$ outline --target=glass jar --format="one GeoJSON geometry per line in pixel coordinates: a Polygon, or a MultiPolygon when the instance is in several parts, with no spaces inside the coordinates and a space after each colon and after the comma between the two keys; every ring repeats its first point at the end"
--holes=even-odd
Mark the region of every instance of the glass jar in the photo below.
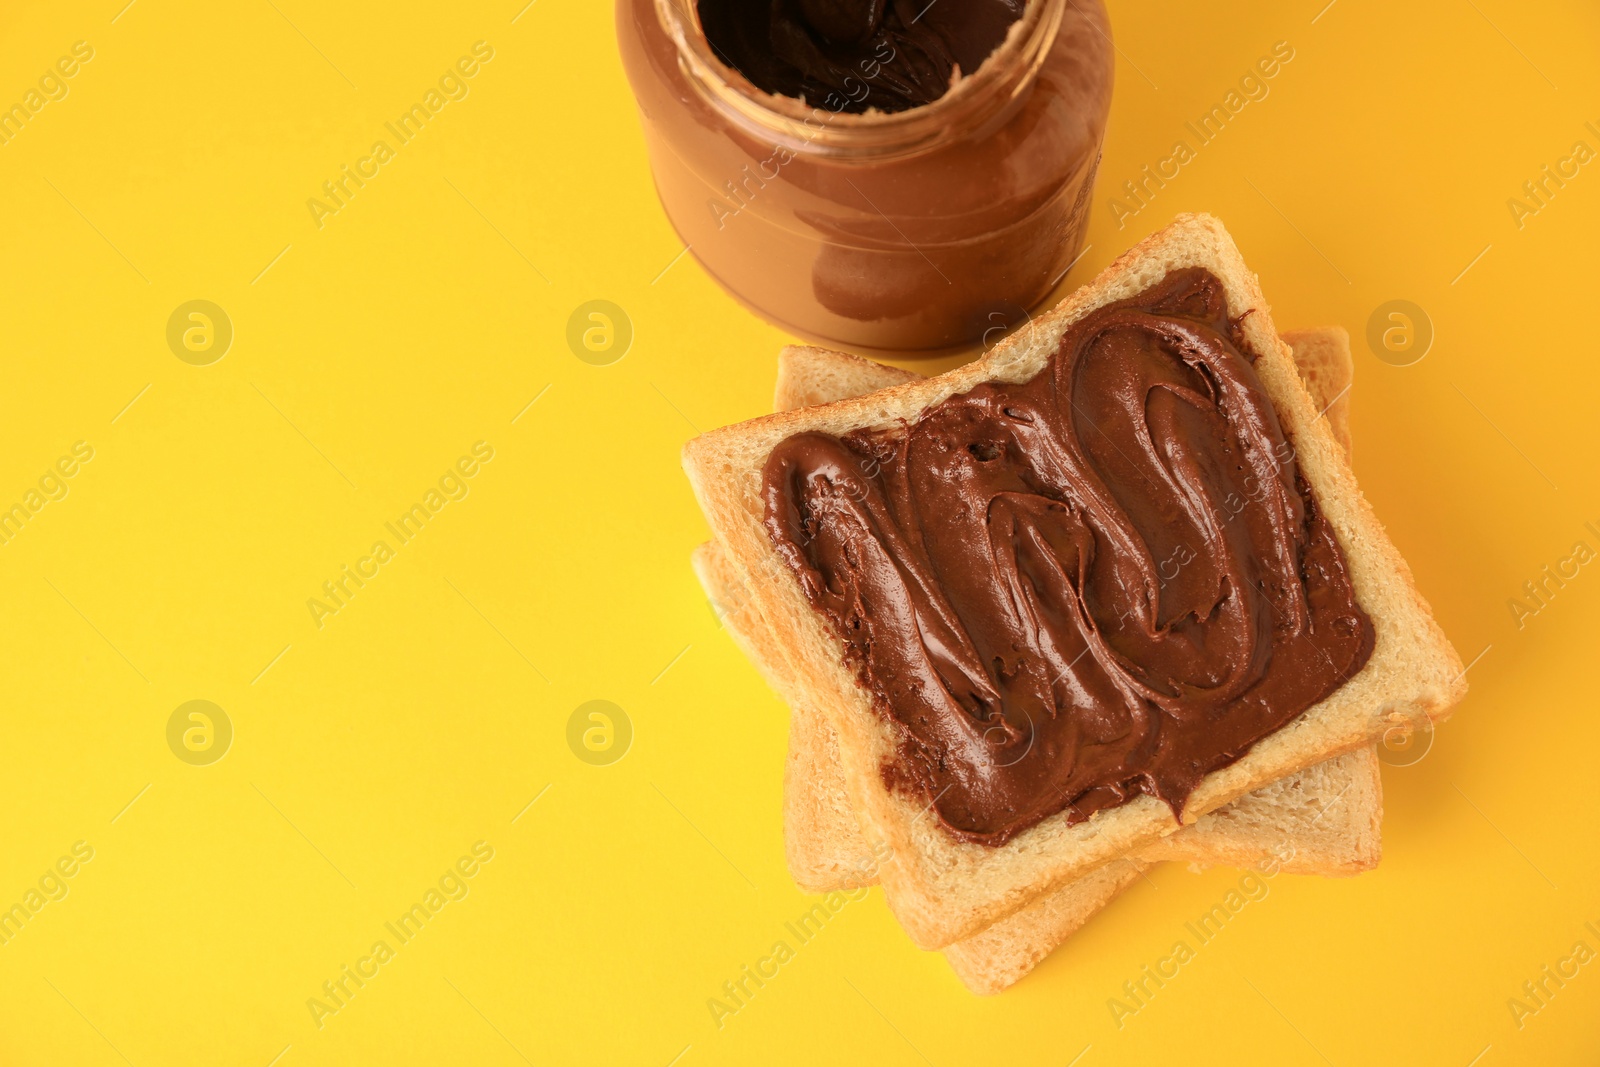
{"type": "MultiPolygon", "coordinates": [[[[800,336],[829,346],[914,354],[966,345],[1013,324],[1050,292],[1079,256],[1111,96],[1113,59],[1108,19],[1100,0],[1030,0],[1012,32],[981,67],[933,103],[894,113],[849,113],[843,95],[812,103],[763,92],[714,57],[700,27],[696,0],[616,0],[621,56],[639,106],[655,184],[667,215],[690,251],[724,288],[759,315],[800,336]]],[[[876,73],[863,61],[863,80],[876,73]]]]}

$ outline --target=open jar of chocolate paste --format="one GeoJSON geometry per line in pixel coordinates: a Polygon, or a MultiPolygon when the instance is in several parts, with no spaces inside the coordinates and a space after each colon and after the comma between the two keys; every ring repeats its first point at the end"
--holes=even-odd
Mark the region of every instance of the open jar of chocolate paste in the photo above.
{"type": "Polygon", "coordinates": [[[950,348],[995,336],[1049,294],[1079,255],[1111,95],[1113,62],[1109,26],[1101,0],[616,0],[622,58],[640,108],[655,183],[668,217],[692,253],[723,287],[758,314],[800,336],[832,346],[916,353],[950,348]]]}

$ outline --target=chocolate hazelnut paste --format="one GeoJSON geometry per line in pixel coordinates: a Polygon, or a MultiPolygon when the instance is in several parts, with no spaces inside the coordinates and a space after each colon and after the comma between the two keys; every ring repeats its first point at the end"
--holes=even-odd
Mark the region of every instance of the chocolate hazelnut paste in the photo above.
{"type": "Polygon", "coordinates": [[[1298,467],[1218,279],[1204,269],[1183,269],[1137,296],[1100,308],[1071,326],[1041,372],[1023,384],[989,382],[935,404],[908,425],[835,437],[810,431],[783,440],[765,463],[763,490],[766,532],[841,642],[861,683],[896,727],[898,750],[881,771],[887,785],[925,801],[955,837],[994,846],[1065,808],[1072,823],[1146,793],[1179,810],[1203,776],[1227,765],[1358,673],[1373,651],[1374,627],[1354,597],[1345,556],[1298,467]]]}
{"type": "Polygon", "coordinates": [[[949,90],[955,72],[973,73],[1004,39],[1010,26],[1023,15],[1023,0],[700,0],[697,7],[706,39],[719,58],[764,91],[819,102],[834,92],[848,101],[840,110],[859,113],[872,108],[891,113],[931,103],[949,90]],[[856,87],[864,85],[867,91],[857,98],[856,87]],[[864,80],[861,72],[870,70],[874,76],[864,80]]]}

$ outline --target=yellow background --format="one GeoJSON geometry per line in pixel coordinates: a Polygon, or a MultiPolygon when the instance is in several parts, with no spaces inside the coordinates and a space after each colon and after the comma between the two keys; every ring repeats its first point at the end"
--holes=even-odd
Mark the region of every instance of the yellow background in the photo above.
{"type": "Polygon", "coordinates": [[[1228,223],[1285,327],[1343,323],[1356,339],[1355,441],[1362,483],[1464,658],[1473,691],[1418,765],[1386,768],[1385,862],[1354,881],[1280,877],[1120,1030],[1105,1003],[1238,883],[1239,872],[1158,868],[1008,994],[970,997],[938,956],[913,950],[874,894],[848,907],[720,1030],[705,1004],[810,904],[785,873],[778,811],[787,714],[721,632],[686,563],[705,529],[677,463],[691,433],[766,411],[781,334],[742,311],[687,258],[655,201],[607,4],[599,0],[387,5],[99,0],[0,7],[0,104],[19,99],[76,40],[95,55],[0,153],[0,505],[10,506],[80,439],[95,455],[1,552],[0,907],[17,900],[79,839],[95,854],[0,952],[0,1062],[24,1064],[668,1063],[1205,1063],[1592,1063],[1600,1051],[1600,962],[1592,962],[1519,1030],[1506,1002],[1600,924],[1595,658],[1600,571],[1593,563],[1519,630],[1506,602],[1600,524],[1594,312],[1600,163],[1591,163],[1519,230],[1505,202],[1600,124],[1600,17],[1591,4],[1458,0],[1113,5],[1118,86],[1080,282],[1180,210],[1210,210],[1228,223]],[[1119,231],[1106,201],[1281,39],[1296,58],[1150,205],[1119,231]],[[320,230],[305,205],[479,39],[496,51],[454,102],[320,230]],[[479,439],[495,459],[345,607],[317,629],[306,604],[479,439]],[[480,839],[496,850],[468,887],[319,1030],[306,1005],[480,839]],[[1424,307],[1437,333],[1427,358],[1403,369],[1379,362],[1362,339],[1373,308],[1397,297],[1424,307]],[[580,763],[565,741],[568,715],[588,699],[614,700],[634,725],[631,752],[609,767],[580,763]],[[636,336],[619,363],[587,366],[565,344],[568,314],[596,297],[626,308],[636,336]],[[197,297],[224,307],[236,336],[221,362],[191,367],[166,347],[168,315],[197,297]],[[167,748],[167,718],[191,698],[219,704],[236,731],[225,759],[190,767],[167,748]]]}

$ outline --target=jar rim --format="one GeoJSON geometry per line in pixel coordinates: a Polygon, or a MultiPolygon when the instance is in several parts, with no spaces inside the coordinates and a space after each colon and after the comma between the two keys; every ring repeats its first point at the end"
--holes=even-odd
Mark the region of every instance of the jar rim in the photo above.
{"type": "Polygon", "coordinates": [[[973,73],[960,75],[946,93],[930,103],[895,112],[873,110],[857,113],[811,104],[804,99],[765,92],[714,54],[700,22],[697,0],[653,0],[659,22],[676,49],[679,65],[691,85],[709,104],[750,135],[802,154],[878,161],[920,154],[938,147],[958,132],[976,129],[1005,111],[1030,88],[1059,32],[1066,0],[1026,0],[1022,16],[1010,26],[1006,37],[973,73]]]}

